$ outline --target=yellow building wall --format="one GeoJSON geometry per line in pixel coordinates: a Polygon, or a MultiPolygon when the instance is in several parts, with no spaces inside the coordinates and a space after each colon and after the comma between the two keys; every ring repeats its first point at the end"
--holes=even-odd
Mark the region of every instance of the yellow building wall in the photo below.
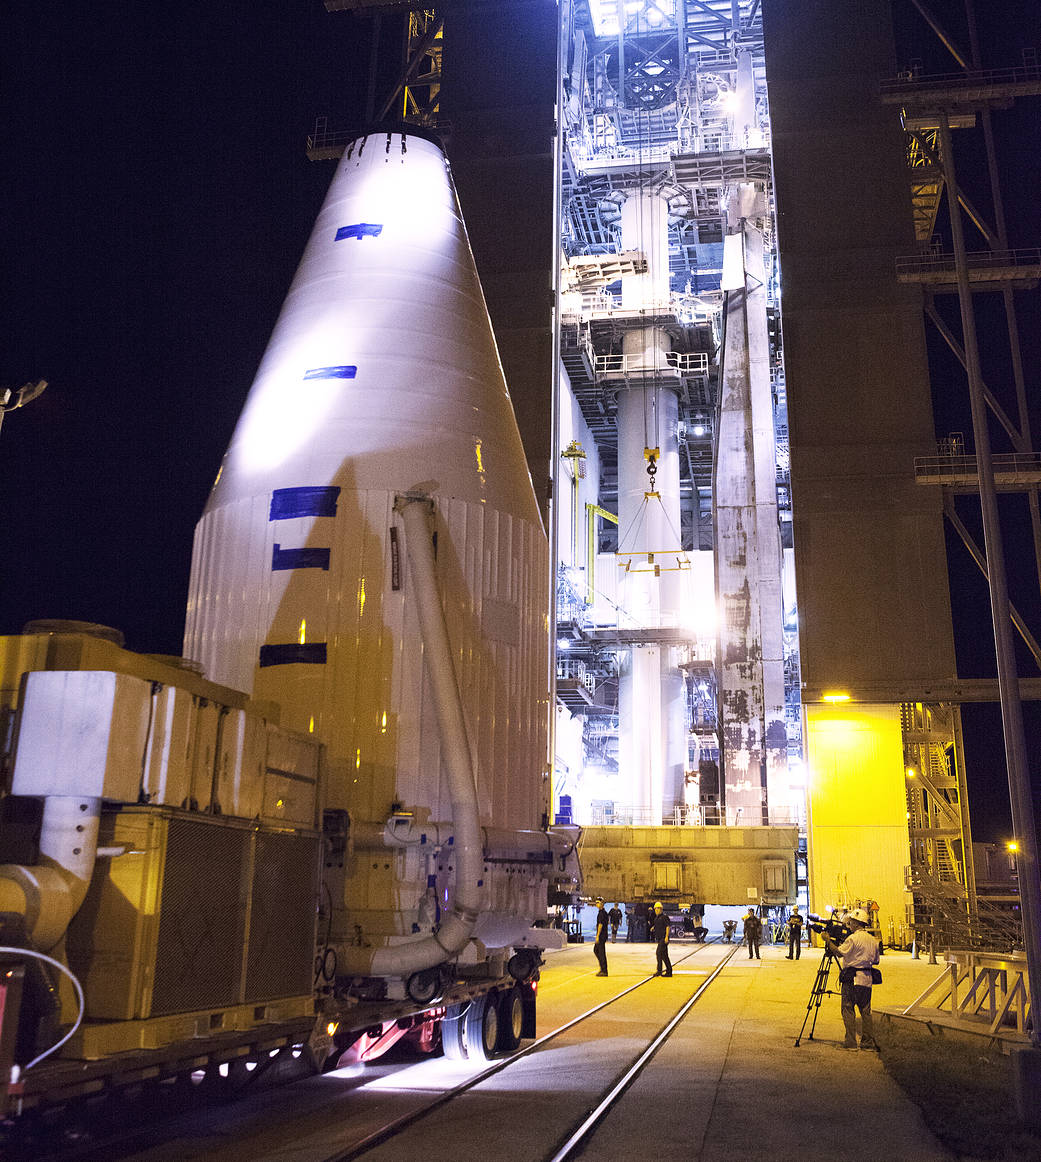
{"type": "Polygon", "coordinates": [[[809,892],[810,909],[820,914],[829,905],[851,904],[854,899],[878,901],[882,936],[889,941],[891,922],[899,939],[911,898],[904,885],[905,867],[910,860],[900,706],[895,704],[834,703],[805,705],[807,768],[809,892]]]}

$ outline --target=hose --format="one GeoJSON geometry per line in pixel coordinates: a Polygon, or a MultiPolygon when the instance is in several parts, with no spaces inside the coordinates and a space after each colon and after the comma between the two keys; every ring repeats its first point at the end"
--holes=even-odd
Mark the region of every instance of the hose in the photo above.
{"type": "Polygon", "coordinates": [[[10,946],[0,946],[0,954],[10,955],[18,957],[29,957],[48,964],[58,969],[68,977],[72,984],[76,993],[79,1006],[79,1011],[75,1021],[69,1031],[52,1046],[35,1057],[24,1067],[24,1071],[31,1069],[66,1043],[77,1031],[82,1021],[85,1010],[85,1002],[82,987],[76,976],[63,964],[55,958],[32,950],[10,946]]]}

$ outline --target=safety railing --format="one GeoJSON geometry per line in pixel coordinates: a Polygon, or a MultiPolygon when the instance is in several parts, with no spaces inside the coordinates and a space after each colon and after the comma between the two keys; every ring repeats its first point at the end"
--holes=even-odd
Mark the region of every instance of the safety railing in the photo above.
{"type": "MultiPolygon", "coordinates": [[[[966,264],[969,271],[991,270],[1013,268],[1029,268],[1041,265],[1041,248],[1021,248],[998,251],[974,251],[966,254],[966,264]]],[[[896,274],[905,276],[951,271],[955,270],[955,255],[951,252],[936,251],[924,254],[897,257],[896,262],[896,274]]]]}
{"type": "Polygon", "coordinates": [[[594,370],[597,376],[614,376],[673,369],[685,375],[705,374],[708,370],[708,354],[704,352],[693,352],[687,353],[667,352],[665,368],[647,367],[645,355],[613,354],[596,355],[594,363],[594,370]]]}
{"type": "Polygon", "coordinates": [[[1022,952],[1004,956],[972,951],[952,951],[947,953],[944,969],[924,992],[902,1011],[902,1016],[927,1017],[937,1012],[945,1015],[950,1023],[958,1027],[995,1036],[1016,1033],[1025,1039],[1030,1005],[1026,957],[1022,952]]]}
{"type": "MultiPolygon", "coordinates": [[[[933,479],[937,477],[960,478],[978,476],[978,464],[976,455],[957,454],[914,458],[915,479],[933,479]]],[[[1036,475],[1041,472],[1041,453],[1000,453],[992,456],[993,469],[996,476],[1036,475]]]]}
{"type": "Polygon", "coordinates": [[[711,805],[676,805],[670,814],[659,817],[651,807],[622,804],[593,805],[591,812],[592,826],[646,826],[650,827],[669,826],[724,826],[728,827],[749,826],[795,827],[800,824],[799,813],[795,808],[769,808],[764,822],[762,809],[753,812],[740,808],[711,805]]]}
{"type": "Polygon", "coordinates": [[[907,72],[880,82],[880,91],[883,95],[890,94],[911,93],[942,89],[959,88],[974,89],[1041,80],[1041,65],[1026,65],[992,70],[977,70],[937,74],[918,74],[907,72]]]}

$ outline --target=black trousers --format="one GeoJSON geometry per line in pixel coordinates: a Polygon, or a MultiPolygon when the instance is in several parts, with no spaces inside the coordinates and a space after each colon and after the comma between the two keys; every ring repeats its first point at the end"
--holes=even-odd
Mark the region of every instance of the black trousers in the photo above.
{"type": "Polygon", "coordinates": [[[668,941],[662,940],[657,942],[656,949],[657,972],[662,973],[664,964],[664,972],[668,974],[672,974],[672,967],[668,952],[668,941]]]}
{"type": "Polygon", "coordinates": [[[789,929],[788,956],[794,956],[795,959],[799,959],[801,954],[801,929],[797,932],[789,929]]]}
{"type": "Polygon", "coordinates": [[[596,942],[593,946],[593,950],[600,967],[600,971],[605,973],[608,971],[607,966],[606,948],[604,943],[596,942]]]}
{"type": "Polygon", "coordinates": [[[759,938],[758,934],[747,933],[746,936],[749,952],[749,958],[760,958],[759,938]]]}

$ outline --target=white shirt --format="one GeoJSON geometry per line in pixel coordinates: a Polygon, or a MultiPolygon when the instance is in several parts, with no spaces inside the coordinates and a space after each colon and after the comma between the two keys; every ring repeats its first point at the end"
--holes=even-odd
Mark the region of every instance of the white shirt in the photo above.
{"type": "Polygon", "coordinates": [[[855,931],[836,949],[843,962],[843,967],[856,969],[854,985],[872,987],[871,967],[879,962],[878,939],[864,928],[855,931]]]}

